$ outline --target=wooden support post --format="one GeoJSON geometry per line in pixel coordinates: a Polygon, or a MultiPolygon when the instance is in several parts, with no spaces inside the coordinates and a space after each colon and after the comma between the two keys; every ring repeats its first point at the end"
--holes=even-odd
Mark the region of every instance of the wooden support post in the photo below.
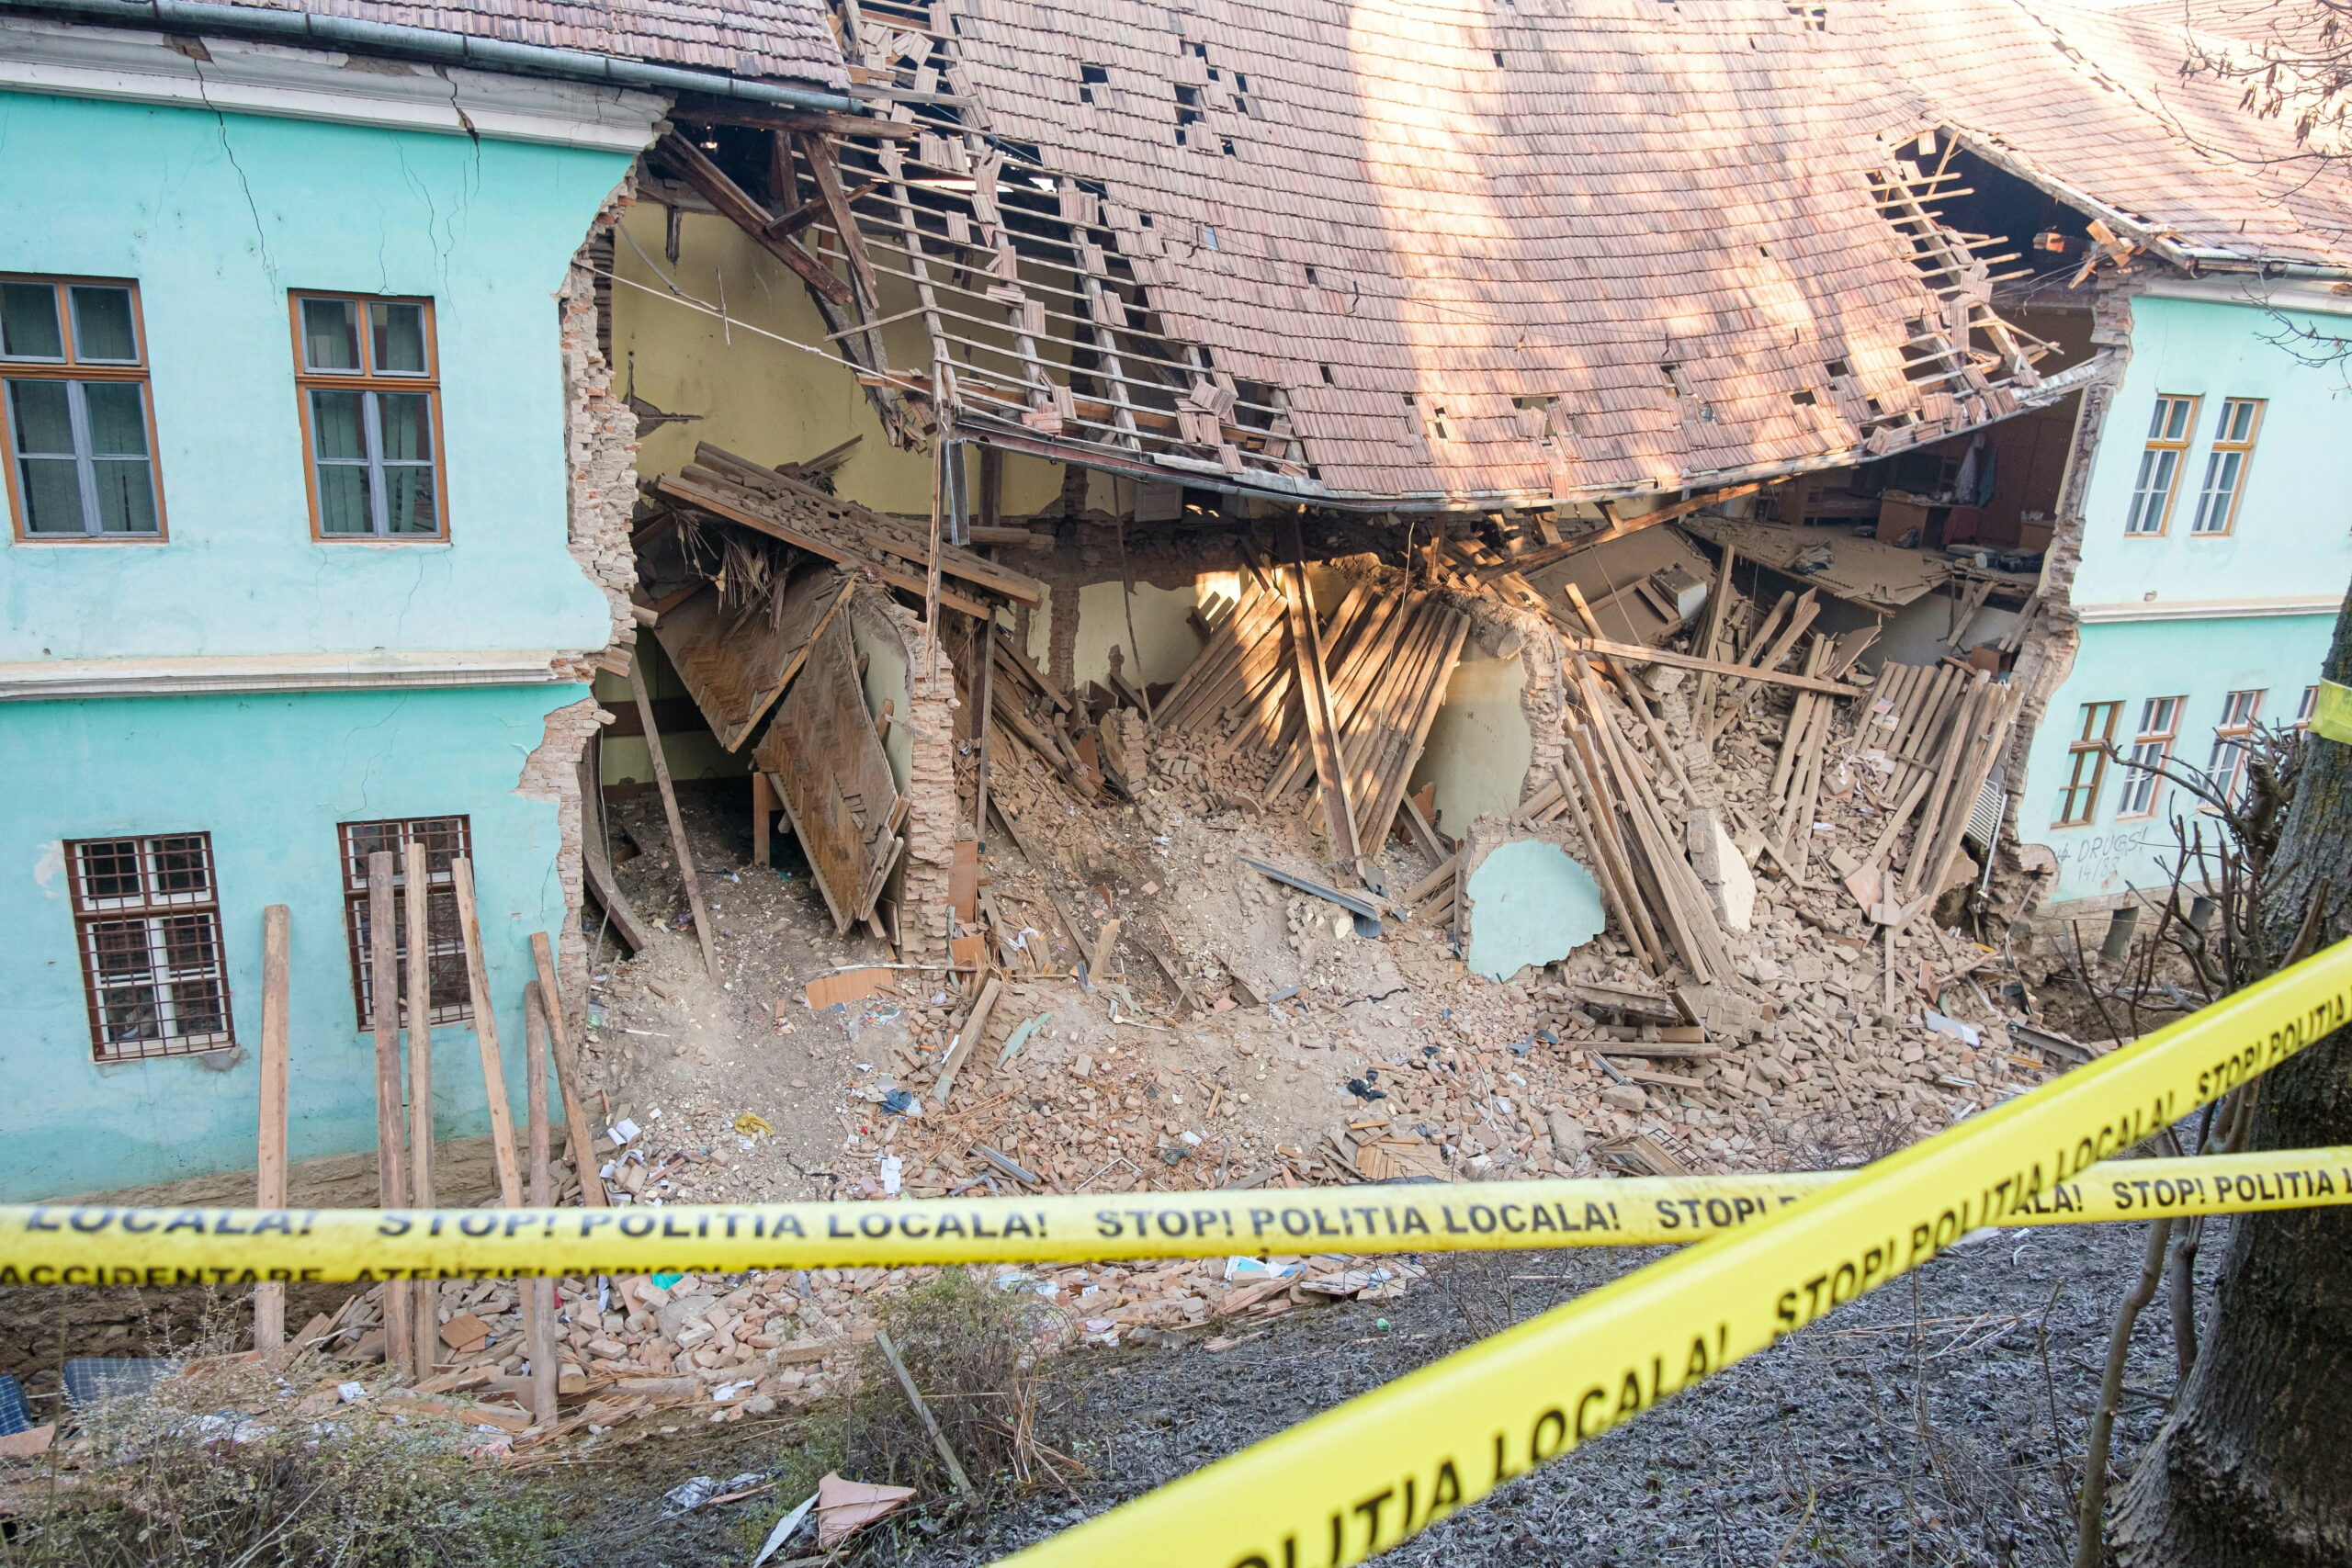
{"type": "MultiPolygon", "coordinates": [[[[990,781],[993,694],[997,632],[992,613],[979,623],[977,733],[978,753],[974,816],[975,834],[978,852],[986,855],[988,834],[988,809],[990,781]]],[[[984,456],[991,450],[983,448],[984,456]]]]}
{"type": "MultiPolygon", "coordinates": [[[[260,1061],[256,1207],[277,1211],[287,1206],[288,1113],[288,1100],[290,981],[290,909],[283,904],[265,908],[264,982],[260,1061]]],[[[284,1352],[286,1331],[285,1285],[279,1281],[256,1284],[254,1295],[254,1345],[266,1361],[275,1362],[284,1352]]]]}
{"type": "MultiPolygon", "coordinates": [[[[416,1208],[430,1209],[436,1203],[434,1162],[435,1132],[431,1042],[429,863],[425,845],[412,839],[405,844],[403,916],[409,959],[406,993],[408,1036],[410,1195],[416,1208]]],[[[419,1378],[429,1376],[436,1357],[438,1282],[423,1280],[409,1282],[413,1297],[413,1361],[419,1378]]]]}
{"type": "Polygon", "coordinates": [[[537,981],[551,1039],[557,1088],[563,1104],[568,1141],[567,1156],[580,1178],[584,1207],[603,1207],[610,1204],[597,1168],[593,1127],[589,1121],[575,1052],[569,1037],[568,1016],[555,974],[552,946],[546,932],[533,932],[532,942],[537,981]]]}
{"type": "MultiPolygon", "coordinates": [[[[529,1172],[528,1201],[534,1208],[552,1207],[548,1089],[549,1028],[553,1013],[537,980],[525,986],[525,1015],[528,1060],[526,1069],[526,1118],[529,1172]]],[[[558,1378],[552,1278],[542,1275],[526,1280],[521,1292],[534,1423],[544,1431],[557,1424],[558,1378]]]]}
{"type": "Polygon", "coordinates": [[[484,1081],[494,1161],[503,1207],[522,1207],[523,1190],[508,1094],[479,925],[475,891],[469,860],[459,856],[451,862],[451,874],[468,975],[472,1019],[484,1081]]]}
{"type": "Polygon", "coordinates": [[[643,671],[641,650],[632,650],[628,673],[651,763],[707,973],[715,978],[718,973],[712,931],[683,819],[643,671]]]}
{"type": "MultiPolygon", "coordinates": [[[[401,1045],[398,932],[400,928],[394,853],[387,850],[372,852],[368,862],[368,923],[370,965],[369,995],[375,1053],[379,1208],[390,1211],[407,1208],[408,1176],[404,1136],[401,1045]]],[[[387,1281],[382,1293],[387,1361],[397,1377],[413,1376],[414,1340],[409,1314],[413,1296],[402,1281],[387,1281]]]]}
{"type": "Polygon", "coordinates": [[[764,773],[754,769],[752,777],[752,863],[755,866],[767,867],[771,863],[770,828],[772,817],[776,808],[775,798],[764,773]]]}

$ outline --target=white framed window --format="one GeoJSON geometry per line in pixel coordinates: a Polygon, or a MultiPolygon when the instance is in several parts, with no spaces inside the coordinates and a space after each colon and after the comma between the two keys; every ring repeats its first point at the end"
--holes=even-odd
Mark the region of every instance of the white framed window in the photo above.
{"type": "Polygon", "coordinates": [[[2119,701],[2085,704],[2081,707],[2077,737],[2069,744],[2067,782],[2062,789],[2055,825],[2062,827],[2087,825],[2095,819],[2108,759],[2108,750],[2113,739],[2122,704],[2119,701]]]}
{"type": "Polygon", "coordinates": [[[2165,534],[2180,480],[2180,473],[2194,430],[2199,396],[2166,394],[2157,397],[2123,530],[2127,536],[2152,536],[2165,534]]]}
{"type": "Polygon", "coordinates": [[[2263,400],[2232,398],[2223,400],[2190,532],[2197,536],[2222,536],[2233,530],[2265,403],[2263,400]]]}
{"type": "Polygon", "coordinates": [[[2177,737],[2179,714],[2185,699],[2176,696],[2145,699],[2118,800],[2117,818],[2150,817],[2156,812],[2162,780],[2156,771],[2166,762],[2177,737]]]}
{"type": "Polygon", "coordinates": [[[2234,803],[2243,788],[2249,739],[2257,720],[2263,690],[2233,691],[2226,694],[2222,719],[2215,727],[2215,739],[2206,771],[2219,793],[2225,799],[2234,803]]]}

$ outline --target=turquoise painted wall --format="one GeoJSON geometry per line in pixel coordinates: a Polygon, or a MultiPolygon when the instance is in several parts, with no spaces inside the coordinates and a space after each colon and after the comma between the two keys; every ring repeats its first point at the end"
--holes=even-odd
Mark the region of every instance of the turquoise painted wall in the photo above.
{"type": "MultiPolygon", "coordinates": [[[[2352,398],[2341,369],[2304,366],[2278,343],[2282,322],[2254,302],[2135,297],[2130,360],[2098,445],[2085,496],[2086,535],[2071,602],[2082,605],[2147,605],[2151,614],[2180,602],[2339,597],[2352,580],[2352,398]],[[2123,530],[2155,400],[2160,394],[2202,398],[2168,527],[2161,536],[2126,536],[2123,530]],[[2195,536],[2190,530],[2222,400],[2238,396],[2267,400],[2232,534],[2195,536]]],[[[2318,615],[2086,623],[2075,663],[2032,739],[2018,827],[2023,840],[2050,847],[2061,865],[2050,898],[2059,902],[2162,886],[2177,850],[2175,790],[2162,785],[2154,817],[2116,819],[2126,771],[2110,762],[2093,823],[2078,828],[2053,828],[2084,703],[2120,701],[2117,742],[2128,754],[2147,697],[2187,698],[2174,759],[2203,768],[2228,692],[2263,690],[2258,717],[2272,724],[2293,720],[2303,688],[2316,680],[2334,616],[2318,615]]],[[[2342,336],[2352,316],[2289,314],[2288,322],[2342,336]]]]}
{"type": "MultiPolygon", "coordinates": [[[[2256,305],[2142,297],[2134,299],[2130,359],[2104,428],[2086,496],[2086,536],[2072,602],[2081,604],[2206,600],[2341,594],[2352,577],[2352,399],[2342,368],[2306,367],[2277,343],[2282,322],[2256,305]],[[2168,529],[2160,537],[2125,536],[2123,527],[2157,396],[2200,394],[2198,423],[2168,529]],[[2189,533],[2210,447],[2225,398],[2267,399],[2233,533],[2226,536],[2195,536],[2189,533]]],[[[2352,331],[2352,316],[2289,314],[2286,321],[2340,337],[2352,331]]]]}
{"type": "Polygon", "coordinates": [[[2128,756],[2147,697],[2185,696],[2174,760],[2201,770],[2209,761],[2227,693],[2246,689],[2266,692],[2256,716],[2274,725],[2293,720],[2304,688],[2317,681],[2332,631],[2332,615],[2085,626],[2075,666],[2033,738],[2018,825],[2022,839],[2049,846],[2060,862],[2053,902],[2166,886],[2178,843],[2173,821],[2199,819],[2195,803],[2160,782],[2153,817],[2118,820],[2118,808],[2127,771],[2110,761],[2092,823],[2079,828],[2056,828],[2070,742],[2080,731],[2082,704],[2120,700],[2117,743],[2128,756]]]}
{"type": "Polygon", "coordinates": [[[133,277],[141,289],[169,544],[17,545],[0,555],[0,660],[324,650],[594,648],[606,639],[604,599],[565,554],[563,400],[553,290],[629,159],[619,153],[61,97],[0,95],[0,271],[133,277]],[[289,288],[432,296],[436,307],[451,544],[319,545],[311,540],[288,321],[289,288]]]}
{"type": "MultiPolygon", "coordinates": [[[[561,931],[557,807],[514,794],[525,759],[542,740],[544,714],[586,695],[583,685],[382,693],[127,699],[10,705],[0,712],[0,969],[9,1093],[0,1099],[0,1201],[112,1189],[254,1166],[263,908],[289,905],[291,943],[290,1154],[297,1160],[374,1147],[373,1037],[356,1031],[337,854],[339,821],[464,812],[470,817],[483,942],[517,1123],[523,1116],[522,987],[531,976],[530,932],[561,931]],[[238,1052],[107,1066],[94,1064],[61,842],[68,838],[197,830],[211,833],[238,1052]]],[[[436,1121],[445,1138],[487,1130],[478,1045],[468,1025],[435,1031],[436,1121]]]]}

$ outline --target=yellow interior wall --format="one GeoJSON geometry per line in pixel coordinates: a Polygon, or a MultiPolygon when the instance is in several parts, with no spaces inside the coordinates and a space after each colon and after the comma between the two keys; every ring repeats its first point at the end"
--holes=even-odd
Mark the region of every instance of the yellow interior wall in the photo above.
{"type": "MultiPolygon", "coordinates": [[[[1132,612],[1137,649],[1129,650],[1125,670],[1132,682],[1139,662],[1145,683],[1174,681],[1187,669],[1203,646],[1185,616],[1202,598],[1199,584],[1171,590],[1139,581],[1134,587],[1132,612]]],[[[1128,649],[1127,610],[1119,581],[1086,584],[1079,590],[1079,621],[1072,667],[1075,683],[1081,691],[1090,680],[1107,683],[1112,645],[1128,649]]]]}
{"type": "Polygon", "coordinates": [[[1416,791],[1434,780],[1439,825],[1451,836],[1461,837],[1479,814],[1508,818],[1517,807],[1523,781],[1532,755],[1532,736],[1520,701],[1525,676],[1520,660],[1487,657],[1472,645],[1453,671],[1409,785],[1416,791]]]}
{"type": "MultiPolygon", "coordinates": [[[[682,213],[679,261],[664,259],[667,209],[646,201],[628,210],[615,246],[612,335],[616,385],[667,412],[703,416],[654,430],[644,437],[637,468],[641,475],[675,471],[690,461],[696,444],[707,441],[759,462],[776,463],[809,458],[857,435],[863,439],[835,474],[839,492],[879,511],[927,516],[931,506],[931,462],[925,454],[891,447],[864,390],[845,366],[776,339],[829,350],[823,321],[800,279],[726,219],[690,211],[682,213]],[[672,298],[663,273],[687,296],[725,309],[731,321],[722,321],[672,298]]],[[[1061,493],[1061,466],[1010,453],[1004,464],[1003,514],[1017,517],[1047,508],[1061,493]]],[[[927,370],[931,352],[922,320],[915,316],[880,328],[889,366],[927,370]]],[[[885,276],[879,310],[885,318],[915,306],[911,288],[885,276]]],[[[967,493],[978,502],[978,453],[967,449],[967,493]]]]}

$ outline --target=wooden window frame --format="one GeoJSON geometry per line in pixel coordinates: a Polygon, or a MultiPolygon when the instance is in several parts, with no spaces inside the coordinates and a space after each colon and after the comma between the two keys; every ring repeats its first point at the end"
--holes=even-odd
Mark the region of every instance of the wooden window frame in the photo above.
{"type": "Polygon", "coordinates": [[[2053,828],[2087,827],[2095,822],[2108,760],[2122,703],[2117,700],[2082,704],[2079,736],[2068,746],[2069,782],[2062,787],[2059,814],[2053,828]],[[2103,724],[2098,716],[2104,711],[2103,724]]]}
{"type": "Polygon", "coordinates": [[[444,434],[436,313],[432,297],[378,295],[331,290],[298,289],[288,291],[288,301],[302,452],[304,484],[313,542],[334,544],[445,546],[452,540],[444,434]],[[423,394],[426,399],[433,451],[430,466],[434,482],[436,530],[430,534],[363,533],[329,535],[323,532],[311,393],[315,390],[423,394]],[[302,332],[302,304],[309,299],[356,304],[363,312],[359,341],[362,372],[314,371],[309,369],[302,332]],[[420,376],[376,371],[372,333],[367,327],[363,311],[373,303],[422,306],[425,372],[420,376]]]}
{"type": "Polygon", "coordinates": [[[2189,533],[2193,538],[2219,538],[2232,536],[2250,470],[2252,455],[2260,433],[2268,400],[2235,397],[2223,399],[2189,533]],[[2225,507],[2218,526],[2207,528],[2210,504],[2216,493],[2214,480],[2226,457],[2234,454],[2239,457],[2225,507]],[[2228,438],[2234,410],[2251,408],[2243,438],[2228,438]]]}
{"type": "Polygon", "coordinates": [[[108,1065],[200,1055],[236,1046],[220,912],[217,866],[209,832],[161,834],[125,834],[66,841],[63,848],[70,887],[76,951],[84,983],[94,1062],[108,1065]],[[102,929],[143,924],[149,967],[143,971],[146,985],[156,993],[150,1004],[158,1017],[178,1023],[178,986],[208,980],[217,992],[218,1028],[182,1033],[165,1025],[161,1032],[134,1038],[116,1038],[107,1020],[107,994],[139,985],[128,973],[111,981],[102,975],[98,961],[102,929]],[[97,893],[92,854],[129,846],[141,886],[135,894],[97,893]],[[198,922],[210,953],[209,964],[172,965],[168,960],[171,949],[160,928],[166,922],[198,922]],[[165,853],[186,855],[192,846],[201,856],[202,888],[172,890],[156,886],[166,874],[162,859],[165,853]]]}
{"type": "Polygon", "coordinates": [[[17,380],[131,383],[139,386],[148,446],[147,460],[156,525],[153,534],[36,534],[29,531],[29,504],[22,490],[11,397],[0,387],[0,461],[5,461],[6,491],[14,543],[44,546],[141,546],[166,544],[169,538],[151,372],[152,361],[137,280],[116,277],[0,272],[0,283],[31,283],[51,285],[57,299],[65,358],[56,362],[0,357],[0,383],[17,380]],[[75,286],[127,289],[139,358],[134,363],[81,361],[67,290],[75,286]]]}
{"type": "MultiPolygon", "coordinates": [[[[2223,716],[2214,728],[2214,744],[2205,773],[2223,799],[2233,803],[2244,786],[2248,741],[2257,728],[2266,689],[2233,690],[2225,694],[2223,716]]],[[[2209,804],[2204,808],[2210,812],[2216,809],[2209,804]]]]}
{"type": "Polygon", "coordinates": [[[2179,495],[2188,451],[2193,445],[2201,412],[2202,395],[2159,393],[2143,450],[2141,472],[2135,476],[2125,521],[2124,537],[2140,539],[2161,538],[2168,535],[2170,518],[2179,495]],[[2171,453],[2174,465],[2153,527],[2132,527],[2143,495],[2148,493],[2142,481],[2153,459],[2164,453],[2171,453]],[[2170,406],[2186,403],[2188,411],[2177,437],[2161,434],[2170,426],[2164,414],[2170,406]]]}
{"type": "Polygon", "coordinates": [[[2116,821],[2154,818],[2161,805],[2164,780],[2154,770],[2167,762],[2177,737],[2180,716],[2188,702],[2184,695],[2143,699],[2140,727],[2130,757],[2124,761],[2125,777],[2120,788],[2116,821]],[[2132,804],[2135,792],[2143,792],[2143,803],[2135,808],[2132,804]]]}
{"type": "Polygon", "coordinates": [[[427,1027],[467,1022],[472,1019],[470,992],[449,859],[471,854],[469,818],[458,813],[423,818],[355,820],[337,824],[337,851],[345,896],[345,931],[357,1030],[372,1030],[372,933],[367,928],[369,902],[367,861],[371,851],[387,848],[395,855],[396,964],[401,1026],[405,1027],[409,958],[406,949],[406,844],[428,830],[441,841],[427,838],[428,957],[435,999],[429,1010],[427,1027]]]}

